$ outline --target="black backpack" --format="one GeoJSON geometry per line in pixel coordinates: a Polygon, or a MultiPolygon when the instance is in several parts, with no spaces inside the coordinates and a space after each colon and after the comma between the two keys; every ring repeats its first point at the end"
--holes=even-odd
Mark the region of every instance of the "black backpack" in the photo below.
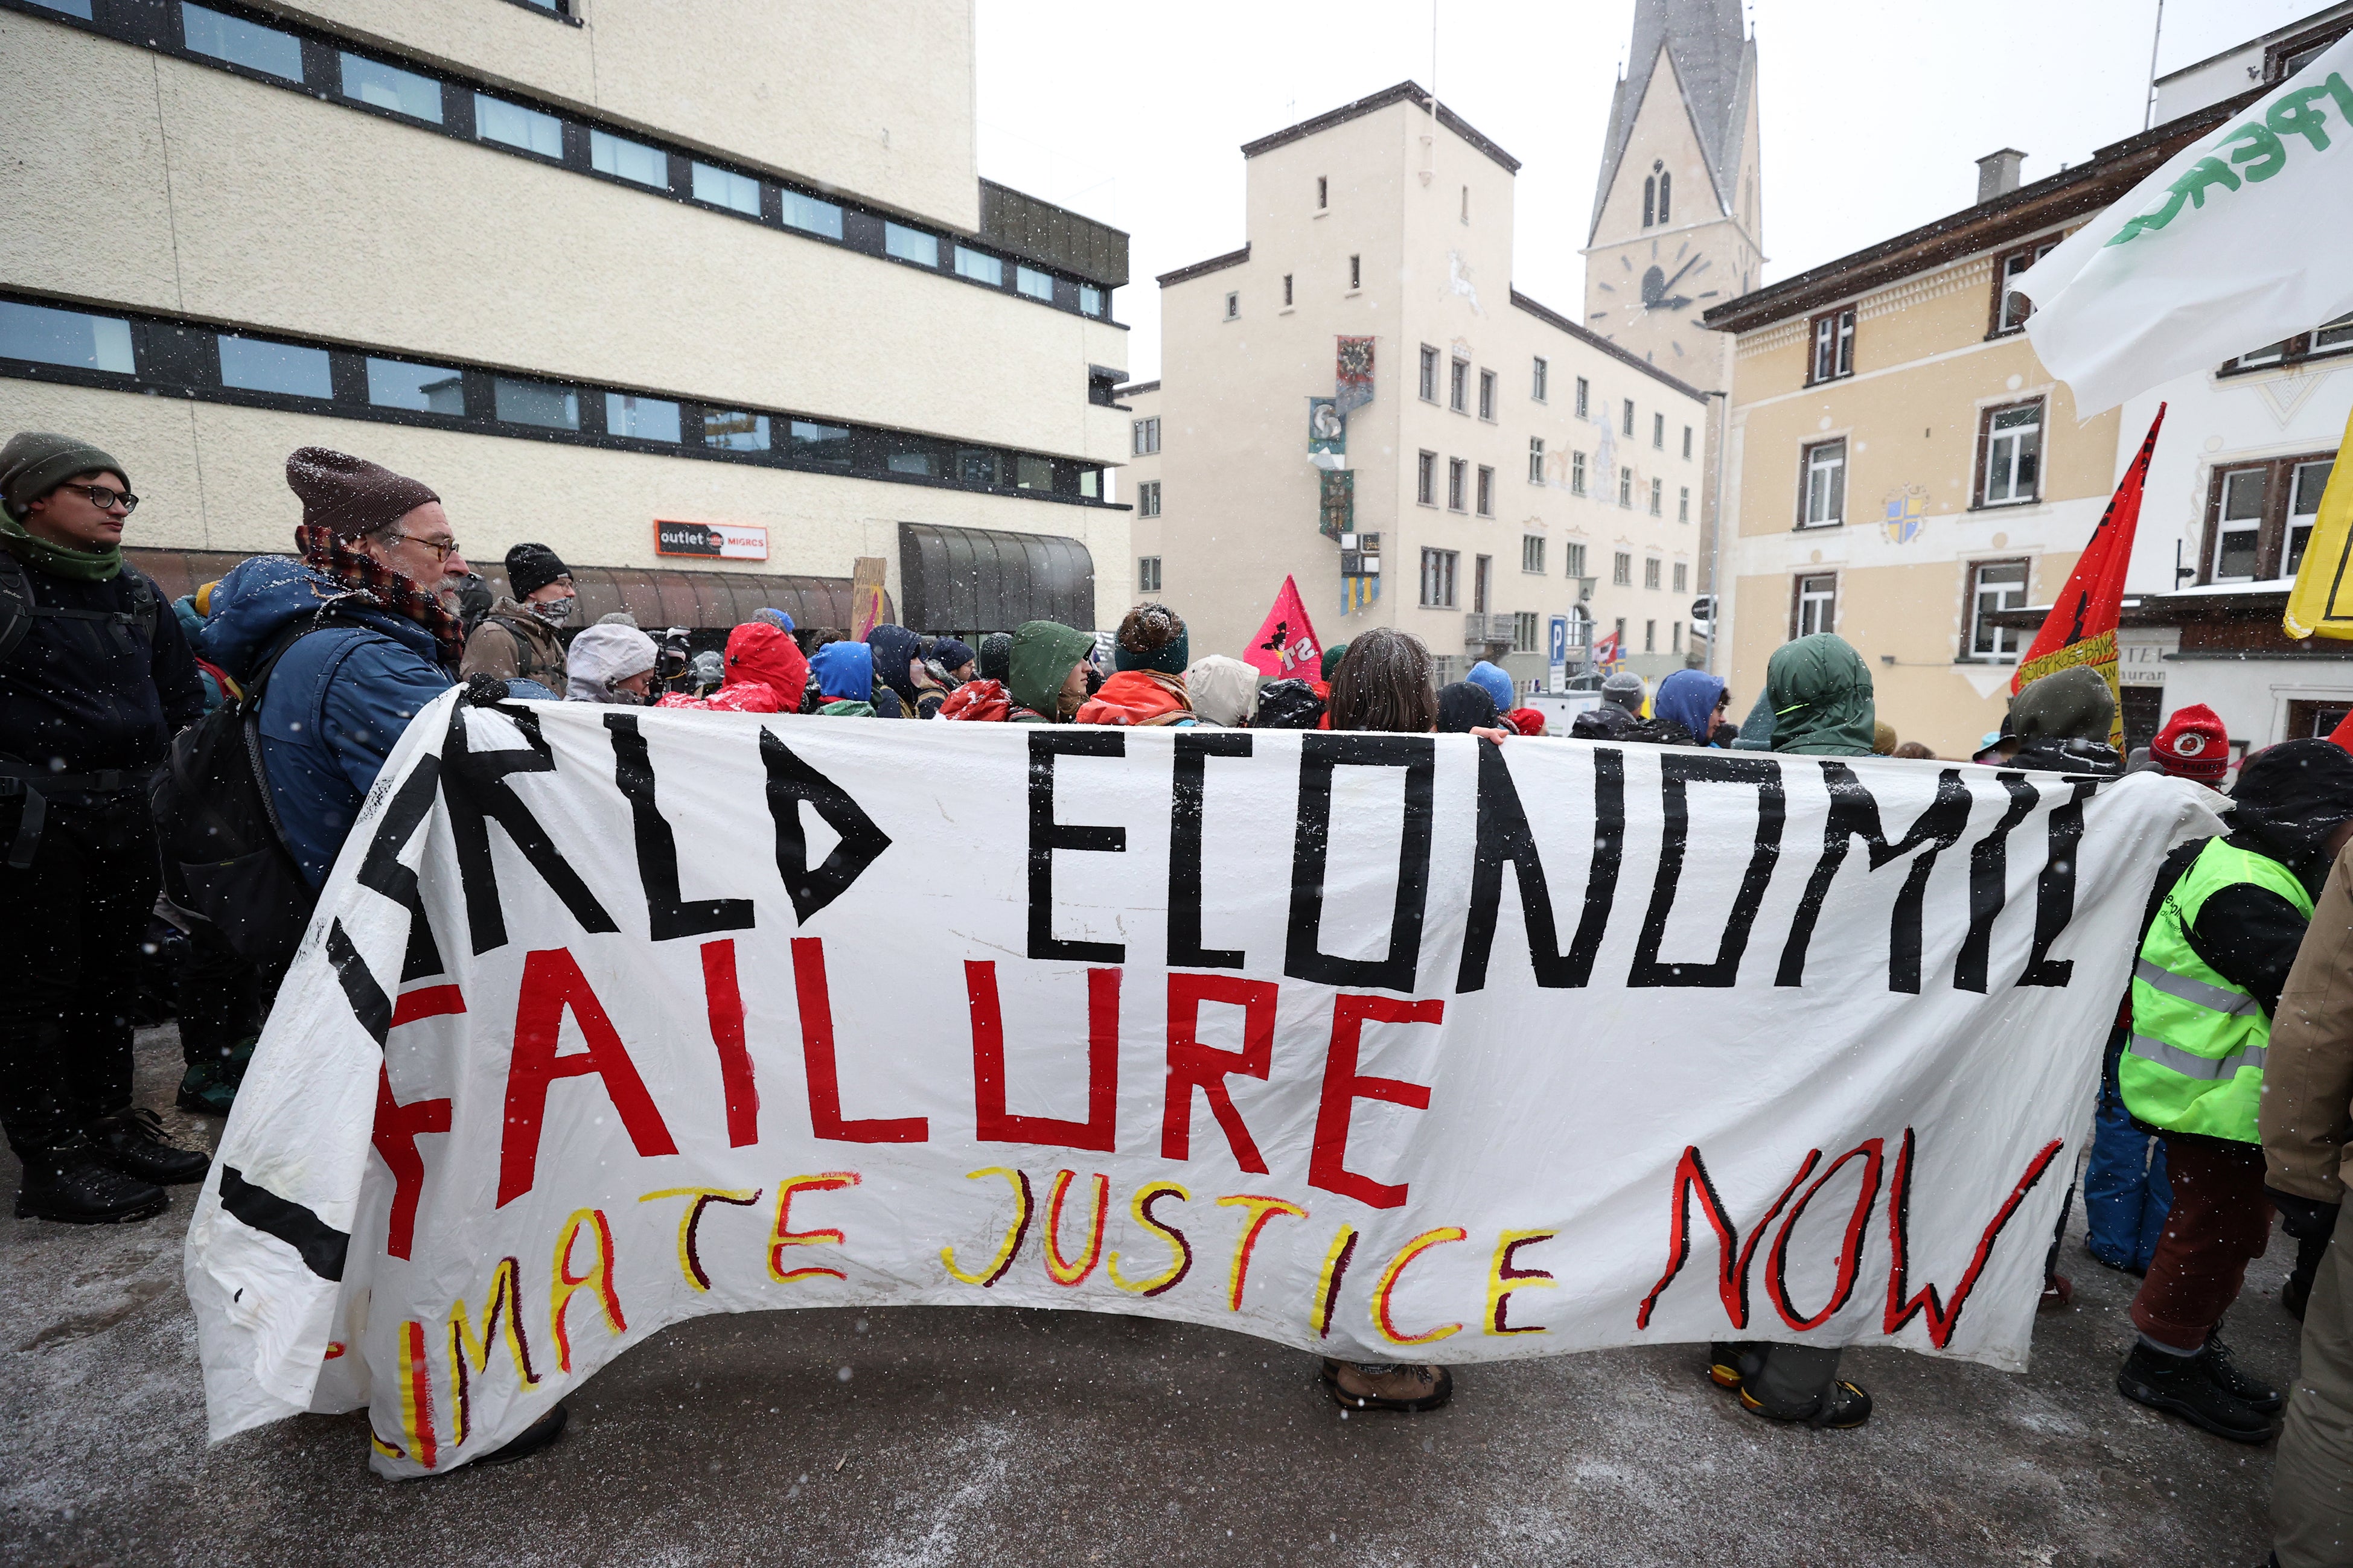
{"type": "Polygon", "coordinates": [[[257,667],[240,700],[227,700],[174,738],[165,765],[153,776],[149,795],[160,841],[167,894],[175,906],[214,925],[236,953],[269,970],[290,963],[299,947],[318,897],[304,877],[274,808],[262,760],[259,717],[269,678],[283,655],[304,635],[339,624],[322,617],[286,634],[257,667]]]}
{"type": "Polygon", "coordinates": [[[151,647],[160,634],[161,615],[167,612],[153,584],[144,574],[126,564],[123,574],[132,593],[132,608],[125,613],[45,607],[36,603],[24,563],[4,547],[0,547],[0,664],[5,666],[37,618],[81,620],[105,625],[113,634],[120,650],[131,651],[131,628],[142,626],[148,632],[151,647]]]}

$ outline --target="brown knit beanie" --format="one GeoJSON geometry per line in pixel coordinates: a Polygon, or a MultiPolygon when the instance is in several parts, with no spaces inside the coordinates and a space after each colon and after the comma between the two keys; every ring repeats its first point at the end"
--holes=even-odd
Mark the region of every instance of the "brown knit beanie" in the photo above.
{"type": "Polygon", "coordinates": [[[303,447],[290,454],[286,467],[287,482],[302,503],[305,526],[329,529],[339,540],[349,541],[385,529],[419,506],[441,499],[427,486],[375,463],[325,447],[303,447]]]}

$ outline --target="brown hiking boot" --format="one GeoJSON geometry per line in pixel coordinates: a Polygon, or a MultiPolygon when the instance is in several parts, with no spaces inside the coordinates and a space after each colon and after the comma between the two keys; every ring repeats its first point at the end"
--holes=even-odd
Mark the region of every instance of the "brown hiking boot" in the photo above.
{"type": "Polygon", "coordinates": [[[1454,1388],[1451,1373],[1446,1368],[1426,1365],[1390,1363],[1362,1363],[1328,1359],[1323,1363],[1323,1376],[1336,1403],[1350,1410],[1384,1410],[1411,1414],[1436,1409],[1450,1401],[1454,1388]]]}

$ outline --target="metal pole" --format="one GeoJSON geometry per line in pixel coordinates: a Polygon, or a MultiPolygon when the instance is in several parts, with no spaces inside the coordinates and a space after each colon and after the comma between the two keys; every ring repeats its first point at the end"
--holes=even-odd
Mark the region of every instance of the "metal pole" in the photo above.
{"type": "Polygon", "coordinates": [[[1705,673],[1716,675],[1718,652],[1727,624],[1725,613],[1727,597],[1722,574],[1723,545],[1727,494],[1726,468],[1729,442],[1729,391],[1710,393],[1711,397],[1722,399],[1717,409],[1718,439],[1717,479],[1715,515],[1712,521],[1710,589],[1713,611],[1705,673]]]}
{"type": "Polygon", "coordinates": [[[2145,106],[2144,131],[2150,129],[2153,122],[2154,105],[2159,43],[2161,39],[2164,0],[2157,0],[2155,29],[2153,33],[2149,79],[2145,106]]]}

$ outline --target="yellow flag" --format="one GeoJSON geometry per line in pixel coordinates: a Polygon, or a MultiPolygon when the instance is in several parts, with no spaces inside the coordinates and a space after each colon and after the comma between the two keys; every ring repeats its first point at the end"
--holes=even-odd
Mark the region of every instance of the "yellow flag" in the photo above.
{"type": "MultiPolygon", "coordinates": [[[[2298,569],[2284,617],[2284,628],[2292,638],[2317,637],[2353,640],[2353,465],[2344,460],[2345,447],[2340,445],[2340,458],[2332,473],[2298,569]]],[[[2353,444],[2353,418],[2349,418],[2345,441],[2353,444]]]]}

